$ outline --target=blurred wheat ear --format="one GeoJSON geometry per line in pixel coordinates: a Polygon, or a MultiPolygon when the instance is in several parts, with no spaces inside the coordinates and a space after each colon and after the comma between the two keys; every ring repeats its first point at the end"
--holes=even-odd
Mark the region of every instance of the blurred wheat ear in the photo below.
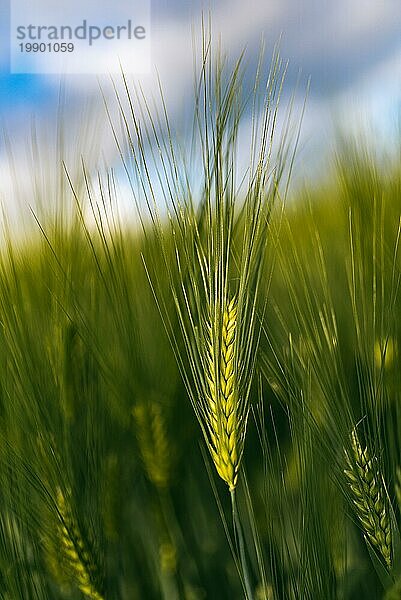
{"type": "Polygon", "coordinates": [[[169,486],[171,477],[173,452],[173,442],[168,435],[165,419],[161,405],[155,401],[148,400],[137,403],[133,408],[132,413],[135,421],[138,444],[143,463],[148,477],[157,488],[164,489],[169,486]]]}
{"type": "Polygon", "coordinates": [[[69,578],[71,582],[75,583],[84,596],[88,600],[104,600],[104,598],[97,589],[96,580],[98,577],[98,570],[84,541],[80,532],[78,525],[75,521],[63,492],[58,488],[56,502],[59,521],[57,531],[57,538],[59,545],[59,551],[58,560],[61,571],[64,571],[65,578],[69,578]]]}

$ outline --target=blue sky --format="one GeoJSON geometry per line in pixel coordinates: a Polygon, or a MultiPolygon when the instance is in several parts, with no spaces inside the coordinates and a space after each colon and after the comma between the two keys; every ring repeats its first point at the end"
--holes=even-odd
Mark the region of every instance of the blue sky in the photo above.
{"type": "MultiPolygon", "coordinates": [[[[282,33],[282,55],[290,60],[290,75],[286,81],[289,88],[293,82],[294,76],[300,68],[304,74],[312,78],[311,94],[313,98],[326,99],[334,98],[343,91],[353,91],[359,94],[361,79],[374,77],[376,68],[399,60],[401,51],[401,7],[398,0],[251,0],[245,3],[233,0],[206,3],[206,9],[210,6],[214,17],[214,30],[221,33],[230,51],[239,52],[246,44],[249,56],[257,55],[261,34],[270,48],[282,33]]],[[[47,110],[47,105],[57,97],[58,85],[57,77],[8,75],[8,40],[9,2],[0,0],[1,29],[0,56],[0,108],[3,117],[17,105],[24,105],[26,112],[47,110]]],[[[167,50],[172,59],[181,53],[190,54],[192,49],[186,45],[190,42],[190,28],[192,23],[199,23],[201,11],[205,4],[197,0],[177,1],[151,0],[153,35],[153,62],[160,71],[161,56],[167,50]],[[163,48],[159,42],[160,38],[165,41],[167,29],[171,29],[170,48],[163,48]]],[[[173,59],[170,68],[163,69],[162,75],[167,79],[175,79],[173,59]]],[[[85,94],[84,83],[71,81],[72,88],[78,83],[81,92],[85,94]]],[[[88,81],[88,94],[93,90],[93,82],[88,81]]],[[[388,81],[376,81],[377,87],[388,84],[388,81]]],[[[394,71],[394,78],[398,79],[401,73],[394,71]]]]}
{"type": "MultiPolygon", "coordinates": [[[[152,61],[162,80],[171,118],[178,121],[190,100],[192,77],[191,25],[199,26],[202,9],[212,9],[214,35],[221,34],[223,45],[232,55],[237,55],[245,45],[250,64],[256,60],[262,34],[269,52],[281,34],[281,55],[291,63],[285,89],[290,94],[300,71],[301,84],[297,103],[301,105],[307,79],[312,78],[298,161],[299,168],[307,177],[314,175],[321,158],[333,147],[333,123],[338,122],[350,130],[367,129],[373,136],[378,132],[382,142],[392,143],[397,139],[396,131],[401,98],[401,5],[399,0],[248,0],[222,0],[203,3],[198,0],[151,0],[152,32],[152,61]]],[[[8,71],[8,51],[9,3],[0,0],[0,121],[6,129],[15,149],[15,163],[18,170],[21,149],[29,145],[32,117],[43,134],[44,155],[52,155],[50,138],[56,129],[57,109],[61,78],[56,76],[26,75],[10,75],[8,71]]],[[[104,129],[103,137],[97,141],[106,159],[112,163],[118,160],[107,127],[98,126],[104,118],[97,77],[77,75],[65,78],[66,99],[63,114],[67,145],[72,147],[84,123],[87,130],[80,151],[84,154],[96,145],[95,137],[104,129]],[[94,116],[94,124],[87,124],[94,116]]],[[[157,87],[154,73],[141,81],[149,93],[157,87]]],[[[0,143],[0,163],[6,168],[5,146],[0,143]]],[[[29,164],[20,163],[21,172],[28,173],[29,164]]],[[[0,183],[0,194],[6,194],[0,183]]],[[[63,0],[58,3],[62,11],[63,0]]]]}

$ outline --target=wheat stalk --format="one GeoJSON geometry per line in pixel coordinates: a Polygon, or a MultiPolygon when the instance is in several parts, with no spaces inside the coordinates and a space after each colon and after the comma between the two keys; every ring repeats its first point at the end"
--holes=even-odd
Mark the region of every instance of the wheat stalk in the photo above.
{"type": "Polygon", "coordinates": [[[400,509],[401,511],[401,467],[397,465],[396,470],[395,490],[396,498],[400,509]]]}
{"type": "Polygon", "coordinates": [[[237,301],[233,297],[223,312],[220,345],[216,337],[211,318],[207,325],[206,362],[207,366],[206,409],[206,423],[208,434],[208,446],[217,471],[220,476],[228,485],[231,492],[236,487],[245,434],[246,419],[240,417],[238,409],[238,393],[235,369],[235,346],[237,323],[237,301]],[[220,353],[216,360],[216,349],[220,346],[220,353]]]}
{"type": "Polygon", "coordinates": [[[386,492],[383,479],[378,469],[375,457],[371,457],[367,448],[363,449],[359,441],[357,433],[354,429],[351,436],[352,456],[346,451],[348,467],[345,471],[353,497],[352,499],[355,506],[358,518],[363,528],[365,536],[375,549],[379,551],[384,560],[387,567],[391,569],[391,529],[386,492]]]}
{"type": "Polygon", "coordinates": [[[91,557],[85,546],[77,524],[72,516],[69,507],[60,488],[57,491],[57,511],[59,519],[58,528],[58,536],[63,565],[66,571],[71,574],[83,595],[89,600],[104,600],[103,596],[99,593],[93,583],[93,574],[95,570],[91,557]]]}

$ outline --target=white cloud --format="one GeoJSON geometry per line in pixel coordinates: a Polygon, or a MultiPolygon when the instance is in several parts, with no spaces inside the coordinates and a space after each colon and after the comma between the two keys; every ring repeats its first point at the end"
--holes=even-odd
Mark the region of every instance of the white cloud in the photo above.
{"type": "MultiPolygon", "coordinates": [[[[244,45],[248,45],[250,54],[257,50],[263,32],[269,49],[283,32],[282,53],[296,67],[302,66],[303,73],[312,75],[312,89],[304,121],[300,163],[311,161],[310,156],[322,156],[321,148],[330,146],[336,112],[351,124],[356,122],[359,114],[366,114],[365,121],[374,120],[380,112],[390,112],[392,107],[399,99],[399,80],[401,72],[401,13],[398,0],[338,0],[335,4],[329,0],[316,1],[272,0],[265,2],[255,0],[245,3],[241,0],[227,0],[215,3],[212,27],[216,42],[221,31],[222,46],[234,55],[238,54],[244,45]],[[330,94],[326,93],[330,83],[330,94]]],[[[158,18],[157,1],[152,2],[152,60],[160,77],[170,116],[177,124],[181,119],[192,89],[193,73],[192,25],[199,40],[200,26],[200,11],[194,11],[188,19],[158,18]]],[[[66,86],[70,91],[64,113],[66,145],[70,158],[79,153],[89,156],[100,152],[107,163],[118,162],[117,151],[107,124],[96,77],[74,76],[66,78],[66,86]],[[87,115],[88,129],[83,124],[83,98],[91,98],[92,110],[87,115]]],[[[159,94],[155,70],[152,75],[137,78],[146,95],[159,94]]],[[[101,79],[113,118],[117,119],[116,105],[108,78],[101,79]]],[[[40,105],[37,109],[39,126],[49,130],[54,128],[55,114],[41,114],[40,105]]],[[[28,127],[22,122],[22,127],[13,132],[13,138],[19,150],[29,137],[28,127]]],[[[304,90],[303,86],[296,100],[298,107],[303,102],[304,90]]],[[[17,170],[27,176],[26,167],[21,163],[17,170]]],[[[0,193],[6,194],[4,179],[0,184],[0,193]]],[[[42,141],[49,147],[55,148],[55,137],[52,142],[42,141]]],[[[7,195],[12,198],[9,179],[7,195]]],[[[30,191],[28,186],[24,193],[29,198],[30,191]]]]}

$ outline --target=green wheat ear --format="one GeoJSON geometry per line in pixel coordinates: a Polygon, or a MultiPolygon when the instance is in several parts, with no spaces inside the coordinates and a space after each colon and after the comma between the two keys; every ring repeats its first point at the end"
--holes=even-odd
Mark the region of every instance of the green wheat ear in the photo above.
{"type": "Polygon", "coordinates": [[[237,323],[237,303],[234,297],[223,312],[220,346],[220,354],[216,363],[215,349],[218,345],[211,319],[207,325],[207,333],[208,337],[206,347],[208,372],[206,377],[207,381],[206,400],[206,424],[208,432],[208,444],[217,472],[228,485],[231,492],[236,487],[245,434],[246,420],[240,420],[237,409],[238,399],[238,394],[235,369],[235,343],[237,323]]]}
{"type": "Polygon", "coordinates": [[[71,511],[65,498],[60,488],[57,491],[57,510],[59,518],[57,537],[59,544],[59,557],[60,565],[68,576],[74,581],[81,592],[89,600],[104,600],[104,598],[97,590],[93,581],[96,569],[91,556],[86,548],[77,524],[72,516],[71,511]]]}
{"type": "Polygon", "coordinates": [[[165,419],[161,406],[157,403],[153,401],[147,402],[140,402],[131,410],[135,421],[137,438],[143,464],[145,468],[147,476],[157,488],[168,488],[171,478],[171,464],[172,452],[171,441],[168,437],[165,419]]]}
{"type": "Polygon", "coordinates": [[[352,455],[345,451],[348,467],[344,472],[347,478],[352,494],[352,498],[358,518],[363,528],[365,536],[376,550],[381,554],[387,567],[391,569],[391,529],[387,496],[382,476],[379,471],[376,459],[370,455],[366,446],[363,451],[355,429],[351,435],[352,455]]]}

